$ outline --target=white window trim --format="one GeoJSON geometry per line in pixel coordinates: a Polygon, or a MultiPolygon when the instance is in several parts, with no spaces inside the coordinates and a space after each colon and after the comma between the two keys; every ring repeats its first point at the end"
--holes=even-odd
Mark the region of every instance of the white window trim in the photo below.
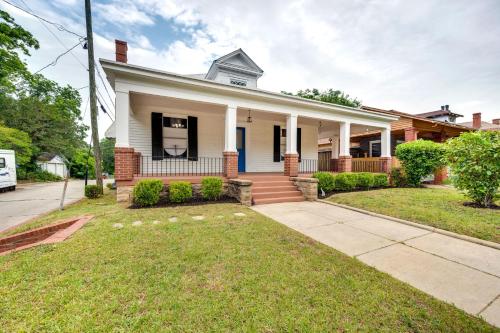
{"type": "Polygon", "coordinates": [[[371,140],[373,141],[369,141],[369,157],[373,157],[372,154],[372,145],[377,143],[381,143],[381,140],[371,140]]]}

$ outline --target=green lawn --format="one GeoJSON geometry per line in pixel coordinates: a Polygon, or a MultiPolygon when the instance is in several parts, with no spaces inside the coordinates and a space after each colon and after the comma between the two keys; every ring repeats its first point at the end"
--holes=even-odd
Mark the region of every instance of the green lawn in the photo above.
{"type": "Polygon", "coordinates": [[[52,222],[62,217],[91,212],[98,216],[66,241],[55,245],[47,245],[0,257],[0,328],[6,332],[29,331],[54,331],[149,332],[168,331],[191,332],[218,331],[306,331],[469,332],[496,331],[492,326],[450,305],[435,299],[378,271],[237,204],[219,204],[191,207],[128,210],[119,205],[109,196],[95,201],[86,200],[42,219],[31,226],[52,222]],[[204,214],[205,221],[194,221],[190,216],[204,214]],[[142,226],[131,226],[136,219],[144,222],[142,226]],[[178,216],[178,222],[167,222],[170,216],[178,216]],[[123,223],[123,229],[114,229],[113,223],[123,223]],[[244,212],[246,217],[234,217],[234,212],[244,212]],[[153,225],[152,220],[161,220],[161,224],[153,225]]]}
{"type": "Polygon", "coordinates": [[[500,243],[500,210],[474,208],[463,206],[464,202],[469,201],[462,194],[453,189],[419,188],[391,188],[388,189],[338,194],[333,195],[328,199],[334,202],[352,206],[387,215],[428,225],[461,234],[475,237],[495,242],[500,243]]]}

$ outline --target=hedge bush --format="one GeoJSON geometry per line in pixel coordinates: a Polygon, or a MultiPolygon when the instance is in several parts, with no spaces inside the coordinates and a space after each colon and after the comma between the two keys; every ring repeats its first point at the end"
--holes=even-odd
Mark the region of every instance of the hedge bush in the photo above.
{"type": "Polygon", "coordinates": [[[348,191],[352,190],[356,187],[357,183],[357,175],[354,173],[341,173],[335,176],[335,189],[341,191],[348,191]]]}
{"type": "Polygon", "coordinates": [[[443,144],[437,143],[422,139],[414,141],[408,142],[401,144],[396,147],[396,155],[403,167],[407,178],[408,185],[416,187],[420,186],[421,180],[425,177],[433,173],[437,169],[445,165],[445,148],[443,144]]]}
{"type": "Polygon", "coordinates": [[[318,179],[318,190],[323,189],[324,192],[330,192],[334,190],[335,188],[335,177],[332,173],[328,172],[315,172],[312,177],[318,179]]]}
{"type": "Polygon", "coordinates": [[[176,203],[180,203],[185,202],[192,198],[193,195],[191,183],[186,181],[174,181],[176,182],[171,182],[169,188],[169,200],[172,202],[176,203]]]}
{"type": "Polygon", "coordinates": [[[90,199],[94,199],[100,197],[102,194],[98,186],[96,185],[86,185],[84,191],[86,197],[90,199]]]}
{"type": "Polygon", "coordinates": [[[391,173],[391,177],[392,185],[396,187],[407,187],[408,185],[406,176],[402,168],[392,168],[391,173]]]}
{"type": "Polygon", "coordinates": [[[202,197],[205,199],[210,200],[215,200],[219,199],[222,194],[223,188],[223,180],[219,177],[206,177],[202,179],[201,188],[202,197]]]}
{"type": "Polygon", "coordinates": [[[446,158],[451,168],[453,184],[459,189],[462,190],[476,203],[482,206],[488,207],[494,203],[494,199],[500,185],[500,131],[478,131],[463,133],[459,136],[448,141],[447,146],[446,158]]]}
{"type": "Polygon", "coordinates": [[[374,173],[373,175],[374,179],[374,183],[373,187],[379,188],[382,187],[386,187],[390,184],[389,183],[388,175],[384,173],[374,173]]]}
{"type": "Polygon", "coordinates": [[[144,179],[146,180],[141,180],[134,186],[133,193],[133,200],[136,205],[143,207],[151,206],[155,205],[159,202],[160,198],[160,194],[163,188],[163,182],[158,179],[144,179]]]}
{"type": "Polygon", "coordinates": [[[356,173],[356,187],[362,189],[368,189],[373,187],[375,182],[373,173],[363,172],[359,173],[356,173]]]}

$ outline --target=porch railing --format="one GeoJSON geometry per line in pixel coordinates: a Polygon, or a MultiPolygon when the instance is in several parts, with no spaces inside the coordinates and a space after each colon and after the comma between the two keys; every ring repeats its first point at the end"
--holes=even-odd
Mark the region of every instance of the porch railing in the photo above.
{"type": "Polygon", "coordinates": [[[313,173],[318,171],[318,160],[314,159],[301,159],[299,162],[299,173],[313,173]]]}
{"type": "Polygon", "coordinates": [[[374,158],[353,158],[352,161],[352,172],[367,172],[378,173],[383,172],[383,164],[381,160],[377,157],[372,157],[374,158]]]}
{"type": "Polygon", "coordinates": [[[154,159],[150,156],[138,156],[137,163],[135,170],[135,175],[146,177],[171,176],[198,176],[223,175],[224,161],[223,157],[198,157],[197,160],[184,158],[176,158],[154,159]]]}

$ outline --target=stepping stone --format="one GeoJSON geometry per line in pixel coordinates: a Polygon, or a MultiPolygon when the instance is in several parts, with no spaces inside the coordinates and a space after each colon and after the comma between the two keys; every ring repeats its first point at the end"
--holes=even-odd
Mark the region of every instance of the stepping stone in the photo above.
{"type": "Polygon", "coordinates": [[[135,221],[131,224],[134,226],[141,226],[142,225],[142,221],[135,221]]]}
{"type": "Polygon", "coordinates": [[[238,212],[233,214],[236,216],[241,217],[243,217],[247,215],[244,213],[238,212]]]}
{"type": "Polygon", "coordinates": [[[205,218],[206,217],[199,215],[201,216],[192,216],[192,219],[194,220],[201,221],[199,220],[204,220],[205,218]]]}
{"type": "Polygon", "coordinates": [[[158,220],[155,220],[151,222],[155,225],[156,225],[162,222],[158,220]]]}
{"type": "Polygon", "coordinates": [[[123,228],[123,224],[119,223],[115,223],[114,225],[113,223],[113,227],[117,229],[119,229],[123,228]]]}
{"type": "Polygon", "coordinates": [[[171,217],[167,220],[169,220],[169,222],[177,222],[178,220],[178,218],[176,217],[171,217]]]}

